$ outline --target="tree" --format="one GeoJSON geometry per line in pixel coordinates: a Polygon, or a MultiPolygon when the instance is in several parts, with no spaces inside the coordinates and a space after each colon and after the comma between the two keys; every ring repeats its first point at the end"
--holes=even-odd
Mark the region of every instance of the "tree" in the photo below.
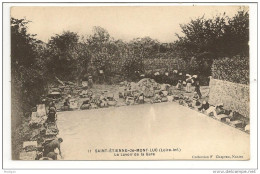
{"type": "Polygon", "coordinates": [[[109,33],[108,32],[108,31],[101,27],[94,27],[93,30],[93,34],[91,35],[87,38],[85,43],[88,45],[90,52],[91,59],[91,63],[89,64],[88,73],[98,78],[99,78],[99,72],[101,69],[104,73],[105,79],[108,80],[106,77],[110,76],[112,72],[112,67],[115,62],[115,52],[118,50],[116,41],[112,38],[111,38],[109,33]]]}
{"type": "Polygon", "coordinates": [[[103,51],[104,48],[110,40],[110,35],[107,30],[101,27],[97,26],[93,27],[93,34],[88,37],[87,40],[88,45],[89,45],[94,52],[98,52],[103,51]]]}
{"type": "Polygon", "coordinates": [[[159,42],[158,41],[153,39],[149,37],[145,37],[143,38],[136,38],[130,41],[128,45],[132,48],[135,54],[143,58],[144,59],[152,57],[159,52],[160,46],[159,42]]]}
{"type": "Polygon", "coordinates": [[[237,55],[249,56],[249,48],[248,44],[249,38],[249,15],[247,9],[240,9],[234,17],[232,18],[227,17],[225,13],[221,14],[209,19],[207,19],[203,16],[196,19],[192,19],[189,23],[180,25],[182,30],[183,36],[178,35],[178,40],[174,43],[175,51],[178,52],[177,55],[183,58],[188,62],[191,60],[191,56],[195,58],[198,65],[198,73],[207,76],[211,74],[211,67],[213,60],[214,60],[220,57],[231,57],[237,55]]]}
{"type": "Polygon", "coordinates": [[[21,108],[25,110],[36,104],[39,100],[40,95],[44,93],[44,88],[46,84],[45,81],[43,69],[43,64],[40,63],[42,58],[40,54],[43,48],[39,45],[43,43],[33,37],[36,35],[32,35],[27,32],[27,25],[30,21],[23,19],[17,19],[11,18],[11,66],[12,88],[12,99],[16,98],[18,100],[23,101],[21,108]]]}
{"type": "Polygon", "coordinates": [[[62,79],[65,80],[73,80],[75,76],[76,75],[74,75],[77,70],[78,66],[78,50],[79,46],[78,44],[79,38],[78,34],[73,32],[67,31],[66,31],[61,34],[57,34],[49,40],[48,44],[47,45],[47,51],[46,55],[48,56],[48,61],[47,66],[48,70],[51,74],[51,76],[57,76],[62,79]]]}
{"type": "Polygon", "coordinates": [[[31,108],[36,106],[39,102],[41,95],[45,93],[46,86],[45,71],[42,71],[45,69],[43,55],[42,55],[45,45],[44,43],[36,39],[35,39],[34,35],[27,33],[27,26],[30,21],[28,21],[25,19],[19,19],[11,18],[11,111],[12,109],[11,117],[12,125],[11,123],[12,131],[12,159],[19,159],[20,146],[19,146],[22,139],[25,135],[19,129],[23,119],[26,114],[31,111],[31,108]]]}
{"type": "Polygon", "coordinates": [[[226,25],[225,30],[225,34],[223,37],[223,45],[225,45],[225,51],[228,54],[224,56],[234,56],[239,54],[248,57],[249,55],[249,43],[248,45],[249,39],[249,14],[247,9],[240,9],[236,15],[228,21],[228,25],[226,25]]]}
{"type": "Polygon", "coordinates": [[[219,50],[218,47],[219,43],[219,39],[223,36],[225,27],[226,17],[224,13],[222,16],[217,16],[212,19],[205,19],[205,17],[200,17],[194,20],[192,19],[188,24],[184,24],[180,25],[184,36],[180,37],[181,36],[177,35],[179,39],[176,44],[179,44],[179,47],[183,47],[190,55],[191,56],[195,56],[198,54],[205,52],[210,52],[215,54],[215,55],[219,54],[219,50]]]}

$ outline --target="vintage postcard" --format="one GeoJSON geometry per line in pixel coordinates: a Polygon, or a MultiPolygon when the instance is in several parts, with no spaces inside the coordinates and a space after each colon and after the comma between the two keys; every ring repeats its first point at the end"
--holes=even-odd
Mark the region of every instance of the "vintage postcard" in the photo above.
{"type": "Polygon", "coordinates": [[[250,79],[249,72],[250,54],[249,37],[250,7],[245,5],[213,5],[203,6],[197,5],[169,6],[33,6],[11,6],[10,11],[11,49],[11,104],[12,160],[226,160],[245,161],[250,160],[250,79]]]}

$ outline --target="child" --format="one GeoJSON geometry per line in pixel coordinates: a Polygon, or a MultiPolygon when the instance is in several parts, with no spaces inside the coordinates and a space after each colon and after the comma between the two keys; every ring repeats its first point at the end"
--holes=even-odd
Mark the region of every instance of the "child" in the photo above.
{"type": "Polygon", "coordinates": [[[142,105],[144,102],[144,94],[142,92],[138,97],[137,102],[141,103],[142,105]]]}
{"type": "Polygon", "coordinates": [[[179,80],[176,86],[176,89],[181,90],[182,89],[182,85],[181,80],[179,80]]]}
{"type": "Polygon", "coordinates": [[[88,87],[91,88],[93,87],[93,83],[92,76],[89,76],[88,83],[88,87]]]}

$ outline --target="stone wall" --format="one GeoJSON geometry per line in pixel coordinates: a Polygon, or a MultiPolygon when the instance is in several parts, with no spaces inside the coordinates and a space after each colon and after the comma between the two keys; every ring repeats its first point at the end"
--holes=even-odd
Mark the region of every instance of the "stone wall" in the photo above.
{"type": "Polygon", "coordinates": [[[211,78],[209,86],[210,88],[209,99],[209,103],[213,105],[215,105],[219,103],[223,103],[225,109],[229,109],[233,111],[237,111],[238,112],[244,116],[249,118],[250,116],[249,111],[250,113],[250,108],[249,100],[250,102],[249,96],[250,94],[249,85],[245,85],[221,80],[219,80],[211,78]]]}

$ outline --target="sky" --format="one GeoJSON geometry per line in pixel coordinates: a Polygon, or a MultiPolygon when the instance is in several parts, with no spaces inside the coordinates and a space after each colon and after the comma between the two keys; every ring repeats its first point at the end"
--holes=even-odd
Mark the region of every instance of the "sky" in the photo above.
{"type": "Polygon", "coordinates": [[[56,34],[60,34],[64,31],[68,31],[76,32],[80,35],[88,35],[92,34],[94,26],[100,26],[106,29],[113,38],[128,41],[134,38],[148,36],[161,42],[172,42],[177,39],[175,33],[181,34],[180,24],[188,23],[190,20],[205,15],[206,18],[210,18],[218,14],[225,12],[227,16],[231,17],[234,16],[240,7],[238,6],[150,6],[146,6],[102,7],[34,7],[11,7],[11,16],[18,19],[23,18],[32,21],[28,26],[28,32],[32,34],[37,34],[36,38],[46,42],[53,36],[56,34]]]}

